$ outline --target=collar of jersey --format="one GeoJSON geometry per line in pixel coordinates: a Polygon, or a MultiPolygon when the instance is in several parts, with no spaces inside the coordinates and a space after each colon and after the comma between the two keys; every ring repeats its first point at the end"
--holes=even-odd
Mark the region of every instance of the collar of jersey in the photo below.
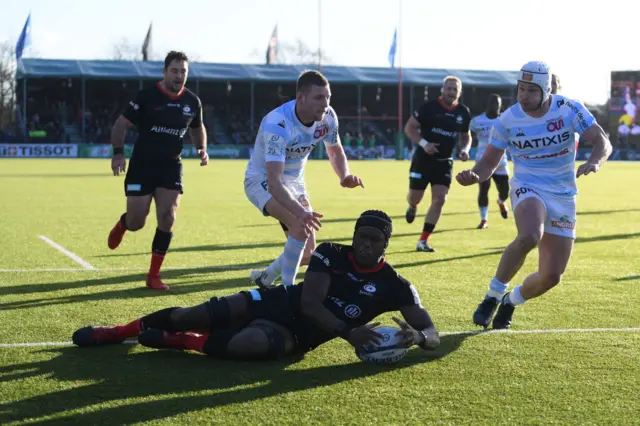
{"type": "Polygon", "coordinates": [[[184,92],[184,85],[178,94],[174,95],[165,90],[162,86],[161,82],[158,82],[157,85],[158,89],[166,96],[172,99],[172,100],[176,100],[180,98],[184,92]]]}
{"type": "Polygon", "coordinates": [[[312,122],[311,126],[307,126],[303,123],[302,123],[297,114],[296,109],[296,101],[293,101],[293,106],[291,111],[292,119],[298,128],[302,129],[305,133],[312,134],[314,133],[317,122],[316,121],[312,122]]]}
{"type": "Polygon", "coordinates": [[[386,262],[387,261],[383,258],[378,265],[372,268],[363,268],[359,267],[355,261],[354,257],[353,252],[348,252],[348,256],[352,264],[357,272],[362,273],[368,273],[377,272],[382,269],[386,262]]]}
{"type": "Polygon", "coordinates": [[[445,104],[441,95],[437,99],[438,103],[444,108],[450,112],[454,111],[458,106],[459,104],[459,102],[457,101],[450,107],[445,104]]]}

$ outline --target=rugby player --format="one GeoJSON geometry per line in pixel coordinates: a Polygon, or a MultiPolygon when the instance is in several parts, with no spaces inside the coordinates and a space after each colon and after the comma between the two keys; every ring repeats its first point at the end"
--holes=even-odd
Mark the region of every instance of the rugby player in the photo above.
{"type": "Polygon", "coordinates": [[[431,184],[431,204],[426,215],[422,233],[416,247],[416,251],[431,252],[436,251],[429,245],[429,239],[441,215],[452,180],[453,160],[453,152],[459,140],[459,158],[463,161],[468,161],[471,142],[471,135],[469,128],[471,118],[469,109],[459,101],[463,84],[459,78],[449,75],[443,80],[442,96],[427,102],[414,112],[405,125],[405,133],[409,139],[417,145],[413,155],[409,177],[408,208],[406,212],[406,221],[411,224],[416,217],[417,207],[423,197],[427,186],[431,184]]]}
{"type": "Polygon", "coordinates": [[[303,282],[296,285],[255,289],[220,298],[214,297],[202,304],[188,308],[171,307],[150,314],[126,324],[110,327],[90,326],[79,329],[73,335],[73,342],[80,347],[122,343],[126,338],[136,338],[144,346],[160,349],[194,350],[222,359],[274,359],[287,355],[305,353],[337,337],[347,340],[356,350],[371,343],[380,343],[380,334],[373,329],[380,323],[369,323],[381,313],[399,310],[405,320],[394,319],[401,329],[398,333],[403,336],[402,346],[418,345],[424,349],[435,349],[440,343],[439,334],[413,285],[397,273],[384,257],[392,232],[392,220],[382,211],[370,210],[364,212],[356,221],[352,246],[328,242],[320,244],[314,252],[303,282]]]}
{"type": "Polygon", "coordinates": [[[547,292],[559,283],[570,259],[576,235],[576,178],[598,172],[612,151],[611,143],[590,112],[580,103],[560,95],[551,95],[551,73],[547,64],[536,60],[525,64],[519,73],[517,92],[517,103],[501,114],[494,126],[490,142],[482,158],[472,169],[459,173],[456,178],[461,185],[467,186],[487,180],[494,171],[508,148],[514,165],[514,175],[511,181],[511,201],[517,229],[517,237],[503,252],[495,275],[490,283],[488,292],[474,313],[473,323],[487,328],[494,314],[492,326],[496,329],[510,328],[515,307],[547,292]],[[521,268],[527,255],[538,246],[539,258],[538,270],[524,279],[523,283],[507,293],[509,282],[521,268]],[[588,160],[575,169],[575,131],[594,147],[588,160]]]}

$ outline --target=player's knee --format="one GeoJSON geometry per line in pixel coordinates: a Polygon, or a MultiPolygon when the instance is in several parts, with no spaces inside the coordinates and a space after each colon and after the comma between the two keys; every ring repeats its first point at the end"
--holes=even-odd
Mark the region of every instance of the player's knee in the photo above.
{"type": "Polygon", "coordinates": [[[528,232],[518,235],[514,243],[523,251],[529,252],[539,245],[540,241],[542,237],[542,231],[536,231],[532,232],[528,232]]]}
{"type": "Polygon", "coordinates": [[[432,197],[432,204],[442,206],[445,204],[447,197],[447,195],[445,194],[437,194],[432,197]]]}
{"type": "Polygon", "coordinates": [[[234,336],[229,342],[227,347],[228,355],[232,357],[245,359],[266,358],[268,357],[269,349],[269,339],[263,331],[257,328],[249,327],[234,336]]]}
{"type": "Polygon", "coordinates": [[[163,210],[158,213],[158,227],[165,232],[171,232],[173,228],[176,219],[175,215],[175,211],[171,210],[163,210]]]}
{"type": "Polygon", "coordinates": [[[199,331],[208,332],[210,327],[209,324],[208,312],[205,305],[199,305],[188,308],[178,308],[171,313],[171,322],[175,328],[175,329],[180,330],[199,331]]]}
{"type": "Polygon", "coordinates": [[[295,225],[289,226],[288,225],[289,231],[289,235],[295,239],[299,241],[306,241],[306,240],[308,236],[308,232],[304,227],[297,223],[295,225]]]}
{"type": "Polygon", "coordinates": [[[132,214],[127,213],[127,227],[129,231],[136,231],[141,229],[145,226],[146,222],[146,215],[142,215],[132,214]]]}

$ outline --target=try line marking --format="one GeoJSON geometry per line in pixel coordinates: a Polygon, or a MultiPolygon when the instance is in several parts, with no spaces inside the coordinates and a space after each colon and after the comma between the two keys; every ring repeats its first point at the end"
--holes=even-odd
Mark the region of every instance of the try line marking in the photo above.
{"type": "MultiPolygon", "coordinates": [[[[458,335],[478,335],[501,334],[542,334],[565,333],[586,333],[609,332],[640,332],[640,327],[630,328],[586,328],[582,329],[578,328],[569,329],[527,330],[486,330],[447,332],[440,333],[441,336],[458,335]]],[[[0,344],[0,348],[33,347],[60,346],[73,346],[72,342],[69,341],[65,342],[44,342],[22,343],[10,343],[0,344]]],[[[130,344],[137,344],[137,340],[127,340],[123,343],[130,344]]]]}
{"type": "Polygon", "coordinates": [[[69,251],[62,246],[53,241],[47,237],[43,235],[37,236],[51,246],[58,250],[71,259],[82,266],[86,270],[96,270],[96,268],[75,254],[69,251]]]}
{"type": "MultiPolygon", "coordinates": [[[[37,268],[15,269],[0,269],[0,273],[20,273],[43,272],[92,272],[125,271],[148,271],[149,268],[117,267],[113,268],[99,268],[91,266],[91,269],[87,268],[37,268]]],[[[259,265],[251,266],[228,265],[230,266],[167,266],[162,268],[162,270],[191,270],[195,271],[200,270],[206,271],[219,270],[223,271],[228,270],[243,270],[258,266],[259,265]]]]}

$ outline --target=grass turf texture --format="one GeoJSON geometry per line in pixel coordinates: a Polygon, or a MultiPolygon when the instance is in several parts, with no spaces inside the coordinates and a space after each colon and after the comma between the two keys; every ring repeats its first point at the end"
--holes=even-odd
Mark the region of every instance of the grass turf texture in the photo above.
{"type": "MultiPolygon", "coordinates": [[[[77,422],[82,424],[183,423],[262,424],[476,424],[499,423],[536,424],[629,424],[635,422],[640,408],[640,332],[590,332],[586,333],[454,335],[443,336],[442,348],[431,354],[414,348],[396,367],[361,364],[346,341],[332,341],[298,360],[264,363],[218,361],[198,354],[155,351],[134,345],[81,349],[66,346],[0,348],[0,424],[77,422]]],[[[281,252],[285,240],[275,220],[264,217],[245,199],[242,183],[245,161],[214,161],[204,169],[195,161],[185,161],[185,191],[163,277],[172,290],[157,293],[143,288],[155,226],[154,207],[144,230],[128,234],[116,252],[106,248],[107,234],[124,209],[123,178],[112,177],[106,160],[0,160],[0,186],[3,203],[0,236],[3,243],[0,269],[83,268],[37,237],[42,234],[96,267],[96,271],[0,272],[0,344],[69,341],[74,330],[87,324],[120,324],[163,307],[191,305],[253,287],[247,277],[252,268],[265,266],[281,252]]],[[[312,205],[325,216],[318,240],[350,243],[355,219],[364,209],[383,209],[394,218],[394,232],[387,258],[417,289],[440,331],[474,330],[470,316],[486,290],[503,249],[516,234],[512,217],[503,221],[495,203],[496,189],[490,191],[489,229],[478,231],[477,187],[464,188],[454,183],[441,219],[431,240],[436,253],[418,253],[413,250],[423,224],[419,217],[411,226],[403,221],[409,162],[352,162],[353,172],[363,177],[366,189],[342,190],[328,162],[311,161],[306,175],[312,205]]],[[[549,293],[515,310],[513,330],[639,327],[640,321],[639,263],[640,207],[633,183],[640,171],[638,163],[607,163],[600,173],[578,179],[578,239],[563,282],[549,293]]],[[[512,283],[516,284],[537,267],[537,254],[533,252],[512,283]]],[[[420,206],[421,218],[428,208],[428,198],[420,206]]],[[[392,325],[389,314],[381,322],[392,325]]]]}

